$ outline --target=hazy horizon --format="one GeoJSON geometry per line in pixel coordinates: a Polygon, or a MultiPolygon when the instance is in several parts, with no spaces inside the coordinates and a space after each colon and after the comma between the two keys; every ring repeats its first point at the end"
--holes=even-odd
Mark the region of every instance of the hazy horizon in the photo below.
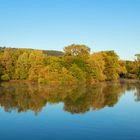
{"type": "Polygon", "coordinates": [[[22,1],[14,0],[0,0],[0,20],[1,18],[0,27],[0,46],[12,47],[17,48],[28,48],[46,50],[57,50],[62,51],[65,46],[75,43],[76,44],[84,44],[90,47],[92,52],[102,51],[107,50],[113,50],[119,55],[121,59],[129,60],[133,60],[135,54],[140,53],[140,26],[139,28],[140,22],[140,1],[138,0],[82,0],[72,0],[68,1],[62,0],[26,0],[22,1]]]}

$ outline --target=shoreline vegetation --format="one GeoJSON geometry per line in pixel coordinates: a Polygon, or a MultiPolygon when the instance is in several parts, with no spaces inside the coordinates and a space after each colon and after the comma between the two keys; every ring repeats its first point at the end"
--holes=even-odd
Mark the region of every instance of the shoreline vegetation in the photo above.
{"type": "Polygon", "coordinates": [[[81,84],[85,83],[92,84],[104,81],[115,81],[119,80],[124,81],[129,79],[131,81],[140,81],[140,54],[136,54],[136,59],[132,61],[125,60],[121,60],[117,54],[113,51],[105,51],[95,52],[91,54],[89,46],[78,44],[72,44],[64,48],[64,52],[58,51],[37,50],[31,49],[12,48],[0,47],[0,81],[4,81],[15,82],[19,81],[30,82],[37,82],[41,84],[60,85],[68,85],[81,84]]]}

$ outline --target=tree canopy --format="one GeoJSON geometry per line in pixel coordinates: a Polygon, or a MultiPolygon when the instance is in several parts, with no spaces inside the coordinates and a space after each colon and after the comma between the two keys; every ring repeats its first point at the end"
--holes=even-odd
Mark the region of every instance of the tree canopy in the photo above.
{"type": "Polygon", "coordinates": [[[90,55],[90,48],[85,45],[77,44],[72,44],[64,48],[64,55],[47,55],[46,50],[23,49],[0,47],[0,81],[15,80],[25,80],[42,83],[49,84],[67,84],[69,85],[79,83],[93,83],[101,81],[116,80],[120,78],[140,78],[140,54],[136,54],[136,59],[133,61],[129,61],[121,60],[117,54],[113,51],[107,51],[95,52],[90,55]]]}
{"type": "Polygon", "coordinates": [[[64,49],[64,51],[65,55],[72,56],[85,56],[89,55],[90,51],[90,48],[85,45],[75,44],[71,44],[73,45],[66,46],[64,49]]]}

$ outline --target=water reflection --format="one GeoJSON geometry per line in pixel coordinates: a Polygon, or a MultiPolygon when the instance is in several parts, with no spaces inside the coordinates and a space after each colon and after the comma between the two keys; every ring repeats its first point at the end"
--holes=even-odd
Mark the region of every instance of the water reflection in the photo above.
{"type": "Polygon", "coordinates": [[[75,113],[84,113],[92,109],[93,110],[98,110],[103,108],[107,106],[112,107],[118,102],[120,97],[127,91],[131,90],[135,90],[136,101],[140,101],[140,87],[138,83],[120,82],[109,82],[107,83],[103,83],[97,84],[91,87],[91,86],[82,85],[73,87],[57,87],[43,86],[35,84],[23,83],[1,83],[0,86],[0,106],[7,112],[11,112],[9,111],[15,110],[18,112],[25,112],[29,110],[31,110],[37,113],[41,111],[43,107],[47,105],[47,103],[51,103],[52,104],[62,102],[64,103],[64,110],[68,112],[75,113]]]}

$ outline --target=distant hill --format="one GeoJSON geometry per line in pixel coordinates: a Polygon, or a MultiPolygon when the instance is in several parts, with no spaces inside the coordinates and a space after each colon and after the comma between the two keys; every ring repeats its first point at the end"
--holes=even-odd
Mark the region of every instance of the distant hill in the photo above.
{"type": "MultiPolygon", "coordinates": [[[[46,54],[48,56],[58,56],[59,57],[64,55],[64,52],[55,50],[43,50],[44,54],[46,54]]],[[[0,45],[0,52],[3,52],[6,47],[1,47],[0,45]]],[[[12,49],[20,49],[18,48],[9,48],[12,49]]],[[[33,50],[35,49],[31,49],[29,50],[33,50]]]]}
{"type": "Polygon", "coordinates": [[[44,53],[49,56],[63,56],[64,54],[64,52],[55,50],[43,50],[44,53]]]}

